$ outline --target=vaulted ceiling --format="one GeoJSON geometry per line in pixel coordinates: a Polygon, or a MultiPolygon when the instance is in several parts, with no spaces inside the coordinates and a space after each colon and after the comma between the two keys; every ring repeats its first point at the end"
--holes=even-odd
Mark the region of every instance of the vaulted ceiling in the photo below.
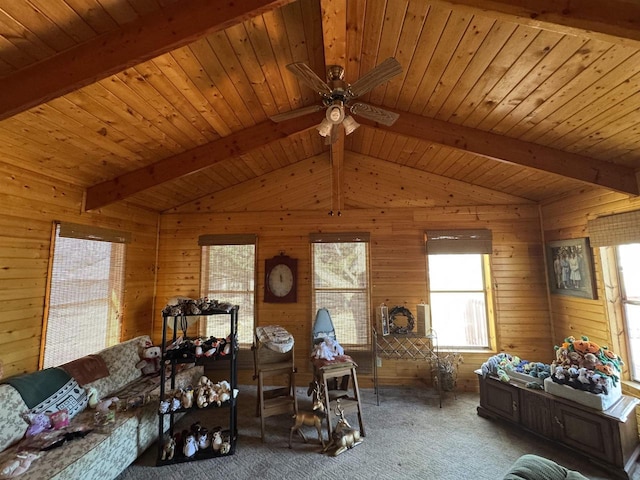
{"type": "Polygon", "coordinates": [[[624,0],[586,1],[523,0],[514,5],[508,0],[296,0],[244,0],[236,2],[189,0],[0,0],[0,168],[46,175],[85,189],[87,210],[123,201],[162,212],[249,183],[302,162],[331,158],[333,185],[340,187],[343,167],[356,164],[382,170],[390,164],[414,170],[416,179],[426,175],[475,189],[537,202],[593,185],[638,196],[640,155],[640,4],[624,0]],[[386,126],[355,116],[361,127],[328,147],[316,129],[324,110],[275,124],[269,117],[320,103],[320,96],[285,68],[292,62],[305,62],[323,80],[327,65],[344,65],[346,83],[352,83],[390,56],[398,59],[404,72],[361,97],[367,103],[401,114],[396,124],[386,126]]]}

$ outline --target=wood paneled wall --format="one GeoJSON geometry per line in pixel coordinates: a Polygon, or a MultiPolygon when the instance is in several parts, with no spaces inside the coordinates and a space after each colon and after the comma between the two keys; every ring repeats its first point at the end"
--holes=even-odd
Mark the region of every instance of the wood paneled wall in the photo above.
{"type": "Polygon", "coordinates": [[[43,317],[53,220],[95,225],[132,232],[132,243],[128,245],[126,261],[126,279],[123,316],[122,340],[142,334],[149,334],[154,290],[158,215],[152,212],[122,205],[111,207],[92,213],[81,213],[83,190],[79,187],[30,172],[0,164],[0,173],[3,188],[0,194],[0,301],[0,359],[4,364],[4,376],[37,370],[42,334],[43,317]]]}
{"type": "MultiPolygon", "coordinates": [[[[221,195],[184,206],[175,212],[162,215],[161,222],[156,312],[160,311],[168,299],[176,295],[199,297],[200,252],[197,237],[202,234],[249,233],[258,234],[258,278],[256,312],[258,325],[281,324],[296,337],[297,367],[303,378],[310,378],[309,339],[315,313],[311,308],[309,232],[370,231],[371,274],[372,290],[370,315],[374,318],[374,307],[383,302],[389,305],[405,305],[415,311],[416,303],[427,302],[426,263],[423,232],[430,228],[489,228],[493,231],[494,251],[492,258],[497,318],[496,344],[499,351],[508,351],[530,359],[549,358],[553,356],[538,206],[532,205],[431,206],[434,200],[440,204],[457,200],[438,189],[431,195],[428,177],[416,182],[411,168],[398,168],[394,177],[385,181],[371,174],[364,161],[358,159],[360,167],[345,166],[346,206],[341,216],[328,216],[330,190],[309,189],[308,175],[317,175],[321,184],[327,185],[328,173],[318,164],[313,171],[301,164],[282,177],[270,174],[255,182],[234,188],[232,199],[221,195]],[[298,260],[299,278],[297,303],[280,305],[263,303],[264,260],[282,251],[298,260]],[[409,204],[407,208],[349,208],[353,203],[362,204],[365,196],[409,204]],[[283,196],[298,199],[300,205],[318,205],[313,209],[283,210],[276,185],[286,185],[283,196]],[[255,197],[262,198],[258,208],[255,197]],[[216,208],[229,211],[214,213],[216,208]],[[369,189],[362,187],[369,181],[369,189]],[[254,207],[265,211],[251,211],[254,207]]],[[[381,384],[417,384],[427,376],[426,364],[414,361],[384,360],[379,373],[381,384]]],[[[460,388],[472,390],[478,389],[474,372],[492,352],[466,353],[459,381],[460,388]]],[[[240,379],[252,383],[250,372],[243,371],[240,379]]],[[[160,323],[155,321],[154,338],[160,338],[160,323]]],[[[371,385],[371,377],[361,378],[362,385],[371,385]]]]}
{"type": "MultiPolygon", "coordinates": [[[[629,196],[600,189],[593,188],[582,190],[541,206],[544,240],[549,241],[585,237],[589,236],[587,221],[601,216],[631,211],[640,209],[640,198],[629,196]]],[[[577,337],[585,335],[597,343],[615,348],[617,332],[612,331],[608,318],[600,250],[596,247],[593,252],[597,299],[591,300],[550,294],[550,303],[554,341],[557,345],[570,335],[577,337]]]]}

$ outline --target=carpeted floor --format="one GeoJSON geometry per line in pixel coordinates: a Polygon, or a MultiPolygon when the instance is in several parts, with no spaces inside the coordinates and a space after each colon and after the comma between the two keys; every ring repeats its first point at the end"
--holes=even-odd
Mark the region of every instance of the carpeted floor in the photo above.
{"type": "MultiPolygon", "coordinates": [[[[532,453],[549,458],[594,480],[601,480],[613,478],[605,471],[572,454],[506,423],[483,419],[476,414],[478,394],[458,394],[456,399],[450,394],[444,399],[442,408],[438,408],[438,402],[429,391],[421,388],[385,387],[381,389],[380,406],[376,406],[376,397],[372,389],[362,389],[364,423],[367,435],[362,444],[334,458],[320,453],[321,448],[313,429],[304,430],[310,443],[304,444],[299,436],[294,436],[293,449],[288,448],[289,431],[293,420],[287,415],[266,418],[268,436],[264,444],[260,440],[260,420],[255,415],[255,386],[242,386],[238,402],[239,438],[235,455],[155,468],[156,448],[152,447],[119,476],[117,480],[203,479],[207,478],[242,479],[357,479],[488,480],[499,480],[521,454],[532,453]]],[[[227,409],[192,412],[180,421],[179,427],[187,426],[199,419],[204,427],[223,425],[227,409]]],[[[300,409],[309,409],[310,401],[305,389],[298,389],[300,409]]],[[[352,425],[357,426],[356,415],[346,415],[352,425]]]]}

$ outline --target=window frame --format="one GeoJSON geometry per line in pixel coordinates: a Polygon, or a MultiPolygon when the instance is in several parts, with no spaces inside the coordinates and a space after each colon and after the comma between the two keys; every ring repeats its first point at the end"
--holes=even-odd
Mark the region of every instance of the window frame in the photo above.
{"type": "MultiPolygon", "coordinates": [[[[638,378],[634,378],[631,366],[633,362],[633,355],[631,349],[625,304],[623,278],[621,272],[618,250],[618,245],[600,246],[599,251],[602,265],[603,281],[605,288],[605,306],[611,332],[612,341],[611,349],[626,361],[622,366],[622,378],[630,380],[640,386],[640,372],[638,372],[638,378]]],[[[631,304],[638,305],[638,301],[631,304]]]]}
{"type": "MultiPolygon", "coordinates": [[[[455,229],[429,229],[424,232],[426,272],[426,293],[431,306],[432,302],[431,297],[432,293],[429,269],[429,257],[437,255],[453,255],[472,254],[481,255],[482,279],[482,290],[484,298],[484,308],[486,320],[486,330],[487,344],[483,346],[457,345],[446,345],[439,343],[439,348],[445,351],[449,350],[477,352],[496,351],[496,322],[495,297],[493,275],[493,270],[491,264],[491,255],[493,251],[492,230],[484,228],[470,229],[461,228],[455,229]]],[[[434,326],[434,315],[431,311],[431,324],[435,334],[439,334],[434,326]]],[[[451,292],[463,292],[467,290],[459,290],[451,292]]]]}
{"type": "MultiPolygon", "coordinates": [[[[491,274],[490,254],[469,254],[480,256],[479,260],[481,265],[482,283],[482,288],[477,290],[464,289],[456,290],[433,290],[431,287],[431,281],[429,263],[429,257],[442,254],[426,254],[427,265],[426,269],[427,275],[427,295],[429,299],[429,304],[432,305],[432,293],[482,293],[484,298],[485,332],[487,339],[487,344],[479,346],[465,345],[450,345],[442,344],[439,339],[439,348],[446,350],[484,351],[488,351],[494,349],[495,327],[495,310],[493,306],[494,295],[491,287],[492,283],[491,274]]],[[[433,311],[431,313],[431,324],[436,336],[439,330],[434,326],[435,321],[433,311]]]]}

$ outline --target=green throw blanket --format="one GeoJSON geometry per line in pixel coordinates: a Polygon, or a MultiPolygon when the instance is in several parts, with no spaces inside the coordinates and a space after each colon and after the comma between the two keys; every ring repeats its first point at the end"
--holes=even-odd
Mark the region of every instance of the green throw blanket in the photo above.
{"type": "Polygon", "coordinates": [[[28,408],[30,409],[36,406],[55,393],[72,378],[69,374],[60,368],[53,367],[27,374],[20,375],[4,379],[1,383],[9,384],[19,392],[28,408]]]}

